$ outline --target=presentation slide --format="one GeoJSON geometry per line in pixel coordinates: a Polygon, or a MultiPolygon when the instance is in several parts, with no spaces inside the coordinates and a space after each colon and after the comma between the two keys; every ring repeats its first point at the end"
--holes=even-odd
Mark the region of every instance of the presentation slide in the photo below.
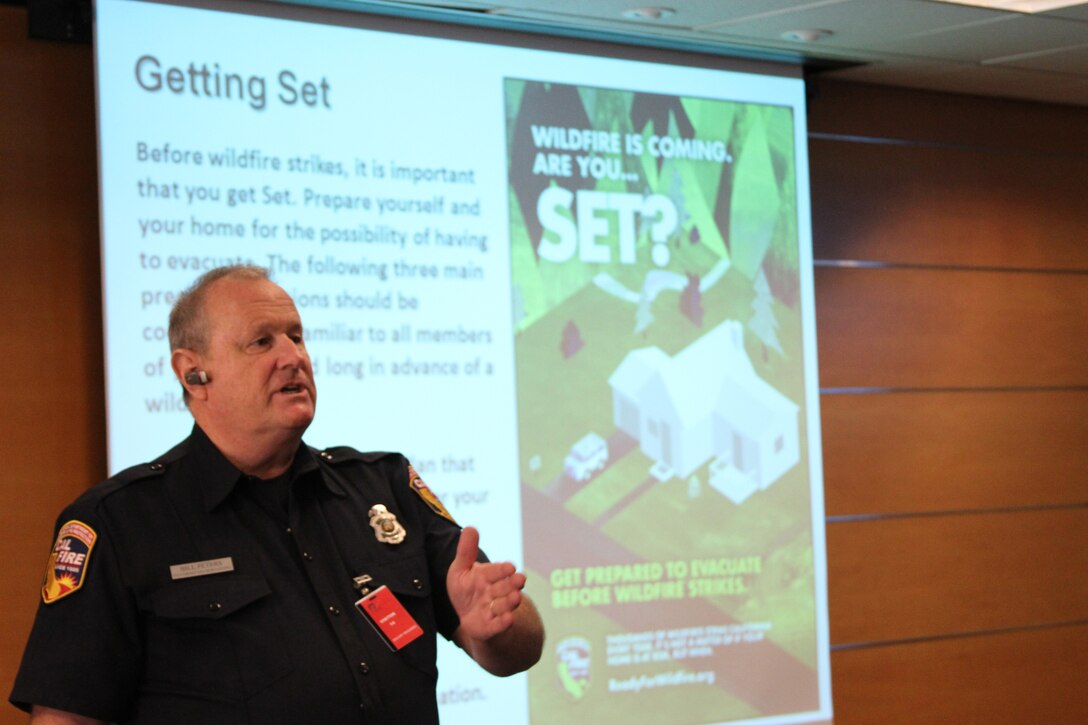
{"type": "Polygon", "coordinates": [[[450,644],[440,648],[438,696],[443,723],[505,722],[777,723],[831,721],[822,493],[803,82],[797,78],[534,49],[397,31],[354,14],[253,4],[210,9],[125,0],[95,3],[110,473],[156,457],[186,436],[193,424],[169,365],[166,319],[176,296],[204,271],[238,261],[266,266],[299,306],[320,395],[308,444],[403,451],[461,524],[479,527],[486,552],[524,568],[549,636],[541,663],[524,676],[494,679],[450,644]]]}

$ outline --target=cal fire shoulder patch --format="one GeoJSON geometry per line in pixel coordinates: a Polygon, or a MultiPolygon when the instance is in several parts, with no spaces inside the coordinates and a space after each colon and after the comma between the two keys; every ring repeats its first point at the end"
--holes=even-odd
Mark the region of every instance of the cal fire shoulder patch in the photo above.
{"type": "Polygon", "coordinates": [[[457,523],[450,513],[441,502],[438,498],[427,486],[413,467],[409,463],[408,468],[408,474],[409,484],[413,491],[415,491],[431,510],[455,524],[457,523]]]}
{"type": "Polygon", "coordinates": [[[80,589],[84,581],[90,555],[95,543],[97,535],[93,528],[77,520],[73,520],[66,523],[60,528],[56,542],[50,555],[42,591],[42,599],[45,604],[50,604],[71,594],[80,589]]]}

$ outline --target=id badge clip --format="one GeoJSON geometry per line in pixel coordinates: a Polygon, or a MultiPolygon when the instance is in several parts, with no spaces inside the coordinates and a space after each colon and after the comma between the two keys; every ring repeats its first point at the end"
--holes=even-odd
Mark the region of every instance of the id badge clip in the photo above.
{"type": "Polygon", "coordinates": [[[357,601],[354,605],[367,619],[390,649],[398,651],[422,635],[423,631],[387,586],[382,585],[357,601]]]}

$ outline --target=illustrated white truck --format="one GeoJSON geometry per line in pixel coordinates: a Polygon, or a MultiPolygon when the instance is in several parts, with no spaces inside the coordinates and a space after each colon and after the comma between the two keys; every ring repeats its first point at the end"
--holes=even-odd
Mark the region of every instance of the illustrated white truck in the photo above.
{"type": "Polygon", "coordinates": [[[590,432],[577,441],[571,448],[564,460],[564,470],[569,477],[579,482],[587,481],[597,472],[603,469],[608,459],[608,446],[606,440],[594,432],[590,432]]]}

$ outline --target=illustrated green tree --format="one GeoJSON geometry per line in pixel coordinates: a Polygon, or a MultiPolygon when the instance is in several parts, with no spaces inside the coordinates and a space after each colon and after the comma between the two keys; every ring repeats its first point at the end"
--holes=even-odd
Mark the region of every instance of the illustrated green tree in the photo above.
{"type": "Polygon", "coordinates": [[[773,310],[774,297],[764,271],[761,267],[754,282],[755,297],[752,302],[753,315],[748,322],[748,327],[762,343],[764,361],[769,360],[768,348],[773,349],[781,355],[785,355],[778,338],[777,331],[779,324],[773,310]]]}

